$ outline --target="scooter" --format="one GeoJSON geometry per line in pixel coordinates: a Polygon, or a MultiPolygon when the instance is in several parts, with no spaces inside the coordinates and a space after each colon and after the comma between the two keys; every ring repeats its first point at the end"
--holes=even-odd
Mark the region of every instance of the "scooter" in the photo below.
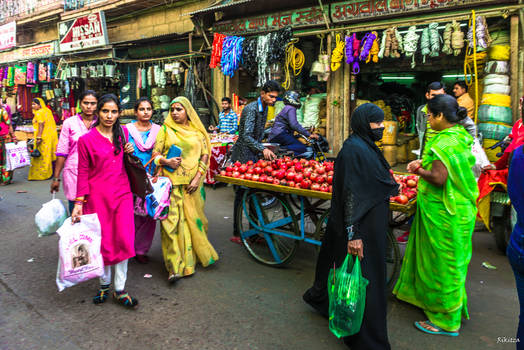
{"type": "MultiPolygon", "coordinates": [[[[493,232],[497,248],[505,255],[507,246],[516,221],[516,213],[511,204],[509,196],[505,187],[501,185],[496,185],[490,196],[490,227],[493,232]]],[[[497,153],[497,158],[503,155],[504,151],[509,145],[510,139],[506,138],[493,145],[489,149],[493,150],[500,147],[501,152],[497,153]]]]}

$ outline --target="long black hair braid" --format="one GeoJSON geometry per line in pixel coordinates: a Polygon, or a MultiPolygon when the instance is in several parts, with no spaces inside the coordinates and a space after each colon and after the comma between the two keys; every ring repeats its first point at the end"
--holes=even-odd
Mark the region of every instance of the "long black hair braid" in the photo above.
{"type": "MultiPolygon", "coordinates": [[[[118,118],[114,122],[112,129],[113,140],[114,150],[114,154],[117,155],[122,151],[122,146],[124,143],[122,140],[124,137],[120,123],[118,118]]],[[[119,114],[121,110],[121,106],[119,100],[116,95],[112,94],[106,94],[98,99],[97,110],[97,115],[99,115],[100,111],[107,102],[113,102],[117,105],[119,114]]],[[[100,124],[100,118],[97,119],[95,126],[100,124]]]]}

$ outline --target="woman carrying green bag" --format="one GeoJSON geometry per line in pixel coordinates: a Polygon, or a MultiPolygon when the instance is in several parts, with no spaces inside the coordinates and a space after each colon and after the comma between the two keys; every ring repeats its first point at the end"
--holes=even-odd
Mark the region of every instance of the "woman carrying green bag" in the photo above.
{"type": "Polygon", "coordinates": [[[338,267],[342,265],[347,254],[358,255],[361,260],[362,276],[369,280],[362,324],[358,334],[344,338],[345,344],[353,350],[364,349],[390,349],[387,333],[386,318],[387,310],[386,287],[386,236],[389,212],[389,197],[398,193],[398,185],[392,177],[389,165],[374,142],[381,139],[384,129],[384,112],[378,107],[367,102],[357,108],[351,117],[351,126],[353,133],[344,143],[335,163],[333,190],[329,219],[317,263],[314,285],[303,296],[304,300],[328,318],[329,301],[327,288],[329,273],[334,264],[338,267]]]}

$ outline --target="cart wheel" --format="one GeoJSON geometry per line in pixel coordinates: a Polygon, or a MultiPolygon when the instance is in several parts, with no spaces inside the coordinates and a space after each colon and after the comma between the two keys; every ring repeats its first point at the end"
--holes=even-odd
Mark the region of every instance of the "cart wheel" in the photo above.
{"type": "Polygon", "coordinates": [[[389,227],[397,228],[407,223],[411,216],[404,212],[392,211],[390,213],[389,227]]]}
{"type": "Polygon", "coordinates": [[[387,231],[386,240],[386,288],[388,291],[388,293],[391,293],[397,280],[400,268],[401,262],[401,256],[398,244],[391,228],[387,231]]]}
{"type": "Polygon", "coordinates": [[[242,201],[242,208],[238,212],[238,231],[245,247],[254,259],[264,264],[272,266],[282,266],[290,261],[295,254],[299,241],[292,237],[296,236],[298,239],[298,223],[292,212],[289,204],[285,198],[277,194],[254,190],[250,190],[245,193],[242,201]],[[271,206],[263,206],[264,201],[270,195],[274,200],[271,206]]]}
{"type": "MultiPolygon", "coordinates": [[[[329,210],[327,210],[320,218],[317,224],[314,236],[312,237],[316,240],[322,242],[326,230],[329,214],[329,210]]],[[[319,252],[321,246],[316,246],[317,252],[319,252]]]]}

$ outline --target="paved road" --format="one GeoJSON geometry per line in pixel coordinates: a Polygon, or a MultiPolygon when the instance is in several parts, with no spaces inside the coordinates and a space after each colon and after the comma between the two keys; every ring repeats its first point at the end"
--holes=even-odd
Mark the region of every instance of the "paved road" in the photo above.
{"type": "MultiPolygon", "coordinates": [[[[0,188],[0,273],[0,349],[122,349],[299,350],[346,349],[344,345],[329,332],[326,321],[302,302],[301,295],[309,286],[313,277],[315,251],[304,244],[290,265],[282,269],[269,268],[254,262],[240,246],[230,243],[233,194],[231,188],[208,189],[207,211],[210,224],[209,238],[221,256],[218,265],[208,269],[199,269],[194,277],[181,280],[176,287],[170,288],[166,282],[167,276],[162,263],[159,235],[155,236],[149,265],[130,262],[127,289],[141,301],[137,311],[126,310],[110,301],[101,306],[94,306],[91,301],[97,287],[97,281],[91,281],[58,293],[55,282],[58,236],[38,238],[35,232],[34,215],[42,203],[51,198],[47,191],[50,181],[34,182],[25,181],[27,171],[17,171],[13,185],[0,188]],[[144,274],[153,274],[151,279],[144,278],[144,274]]],[[[497,343],[498,337],[514,337],[518,315],[518,304],[512,273],[506,258],[497,252],[490,233],[480,232],[474,234],[474,252],[467,284],[471,320],[464,322],[459,338],[427,336],[414,329],[412,322],[423,319],[422,311],[391,298],[388,322],[390,339],[393,349],[514,349],[514,344],[497,343]],[[498,270],[488,270],[480,266],[484,260],[496,265],[498,270]]]]}

